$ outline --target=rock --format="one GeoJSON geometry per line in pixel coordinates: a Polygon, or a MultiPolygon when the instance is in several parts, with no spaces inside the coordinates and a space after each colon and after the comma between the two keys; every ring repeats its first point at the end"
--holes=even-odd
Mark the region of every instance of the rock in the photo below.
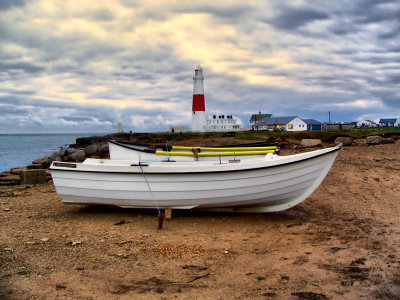
{"type": "Polygon", "coordinates": [[[91,137],[81,137],[76,139],[76,145],[79,147],[85,147],[90,145],[93,144],[93,138],[91,137]]]}
{"type": "Polygon", "coordinates": [[[81,244],[81,242],[79,241],[71,241],[67,243],[67,245],[76,246],[81,244]]]}
{"type": "Polygon", "coordinates": [[[69,154],[67,149],[63,147],[59,150],[58,154],[62,157],[65,156],[67,156],[69,154]]]}
{"type": "Polygon", "coordinates": [[[68,155],[69,162],[70,161],[76,162],[81,161],[85,159],[85,151],[83,150],[77,150],[75,153],[68,155]]]}
{"type": "Polygon", "coordinates": [[[380,143],[384,144],[388,144],[395,143],[395,140],[394,140],[390,138],[382,138],[382,142],[380,143]]]}
{"type": "Polygon", "coordinates": [[[43,169],[43,165],[41,164],[29,164],[31,165],[27,165],[26,168],[29,169],[43,169]]]}
{"type": "Polygon", "coordinates": [[[381,144],[383,139],[381,136],[368,136],[366,139],[366,144],[371,145],[381,144]]]}
{"type": "Polygon", "coordinates": [[[73,154],[78,151],[77,149],[73,148],[68,148],[67,151],[68,154],[66,155],[70,155],[73,154]]]}
{"type": "Polygon", "coordinates": [[[37,159],[32,162],[32,164],[39,165],[37,164],[41,164],[42,166],[42,168],[48,168],[50,165],[50,159],[47,157],[42,157],[44,158],[37,159]]]}
{"type": "Polygon", "coordinates": [[[21,168],[13,168],[10,170],[10,174],[17,175],[21,175],[19,174],[27,168],[23,167],[21,168]]]}
{"type": "Polygon", "coordinates": [[[301,144],[302,147],[305,148],[311,147],[322,146],[322,141],[319,139],[302,139],[301,144]]]}
{"type": "Polygon", "coordinates": [[[61,161],[62,159],[61,154],[60,156],[59,152],[55,152],[51,154],[50,158],[49,159],[51,164],[54,161],[61,161]]]}
{"type": "Polygon", "coordinates": [[[104,144],[100,144],[99,147],[99,152],[101,153],[105,153],[109,151],[109,148],[108,143],[102,143],[104,144]]]}
{"type": "Polygon", "coordinates": [[[124,220],[122,220],[116,223],[113,224],[116,225],[116,226],[126,224],[126,221],[124,220]]]}
{"type": "Polygon", "coordinates": [[[335,145],[343,144],[341,145],[345,146],[351,146],[353,142],[353,139],[349,137],[337,137],[335,140],[335,145]]]}
{"type": "Polygon", "coordinates": [[[20,177],[20,183],[23,184],[36,184],[43,183],[47,182],[47,175],[45,170],[43,169],[36,169],[38,170],[32,169],[34,170],[26,170],[21,172],[20,177]]]}
{"type": "Polygon", "coordinates": [[[84,148],[85,153],[86,155],[90,155],[96,153],[98,150],[98,146],[97,144],[94,144],[90,145],[84,148]]]}
{"type": "Polygon", "coordinates": [[[63,290],[67,288],[65,285],[63,285],[57,284],[56,286],[56,290],[63,290]]]}
{"type": "MultiPolygon", "coordinates": [[[[20,185],[20,177],[18,173],[18,175],[10,173],[9,174],[5,173],[1,173],[5,175],[5,176],[0,177],[0,186],[7,186],[20,185]]],[[[1,192],[0,195],[1,196],[2,196],[1,192]]]]}

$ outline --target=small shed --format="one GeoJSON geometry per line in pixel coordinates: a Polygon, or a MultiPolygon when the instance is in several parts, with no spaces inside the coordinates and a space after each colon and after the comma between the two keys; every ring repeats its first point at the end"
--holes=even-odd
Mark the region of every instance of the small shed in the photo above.
{"type": "Polygon", "coordinates": [[[307,125],[307,130],[310,131],[321,131],[322,129],[323,124],[318,121],[317,121],[313,119],[303,119],[303,120],[307,125]]]}
{"type": "Polygon", "coordinates": [[[351,123],[347,123],[341,122],[343,123],[327,123],[323,125],[323,129],[326,131],[338,131],[349,130],[353,128],[353,126],[351,123]]]}
{"type": "Polygon", "coordinates": [[[169,128],[169,132],[172,133],[180,133],[189,132],[189,128],[186,126],[170,126],[169,128]]]}

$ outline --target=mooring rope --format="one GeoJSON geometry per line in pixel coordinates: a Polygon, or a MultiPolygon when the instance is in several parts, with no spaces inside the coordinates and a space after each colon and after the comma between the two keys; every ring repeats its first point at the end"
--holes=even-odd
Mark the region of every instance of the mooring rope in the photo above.
{"type": "Polygon", "coordinates": [[[141,163],[139,160],[139,166],[140,168],[146,183],[150,192],[152,199],[154,203],[157,208],[159,215],[161,215],[161,212],[159,207],[156,201],[152,191],[146,177],[141,165],[141,163]]]}

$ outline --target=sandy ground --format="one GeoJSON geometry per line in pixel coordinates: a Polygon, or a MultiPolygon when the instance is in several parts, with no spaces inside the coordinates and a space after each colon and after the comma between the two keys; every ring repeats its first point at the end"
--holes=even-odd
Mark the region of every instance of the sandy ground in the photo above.
{"type": "Polygon", "coordinates": [[[297,207],[281,213],[269,214],[239,214],[181,211],[173,211],[173,220],[164,222],[163,230],[157,230],[157,211],[63,205],[57,195],[51,182],[37,186],[1,187],[0,202],[0,298],[17,299],[207,299],[400,299],[400,144],[367,146],[361,141],[359,146],[347,147],[341,150],[334,165],[324,182],[314,194],[297,207]]]}

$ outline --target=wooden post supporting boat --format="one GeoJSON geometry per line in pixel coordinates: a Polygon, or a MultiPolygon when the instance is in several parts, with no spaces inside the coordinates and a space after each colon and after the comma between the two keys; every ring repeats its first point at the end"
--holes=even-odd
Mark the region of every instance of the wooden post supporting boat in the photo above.
{"type": "Polygon", "coordinates": [[[171,220],[172,218],[172,209],[170,208],[166,208],[164,209],[165,215],[165,219],[167,220],[171,220]]]}
{"type": "Polygon", "coordinates": [[[199,160],[199,154],[198,156],[199,150],[198,148],[192,148],[192,151],[194,156],[194,160],[197,161],[199,160]]]}

